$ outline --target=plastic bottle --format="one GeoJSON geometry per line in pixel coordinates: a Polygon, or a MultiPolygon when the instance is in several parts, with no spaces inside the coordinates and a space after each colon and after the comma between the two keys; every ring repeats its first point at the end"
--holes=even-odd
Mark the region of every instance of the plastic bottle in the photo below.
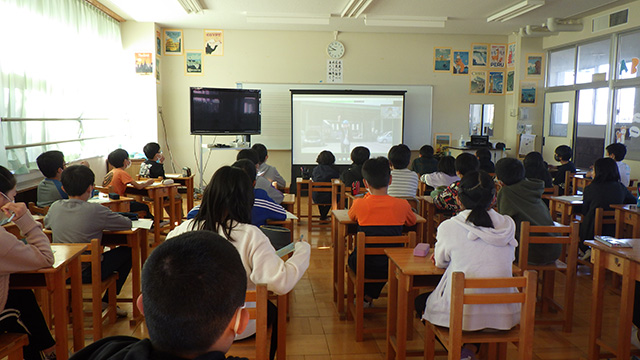
{"type": "Polygon", "coordinates": [[[463,135],[461,135],[460,138],[459,143],[461,147],[465,147],[465,143],[463,135]]]}

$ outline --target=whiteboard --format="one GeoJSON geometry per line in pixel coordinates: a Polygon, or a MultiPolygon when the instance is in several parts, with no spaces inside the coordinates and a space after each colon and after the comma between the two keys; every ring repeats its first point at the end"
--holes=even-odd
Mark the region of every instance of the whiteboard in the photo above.
{"type": "Polygon", "coordinates": [[[413,150],[418,150],[423,144],[432,144],[432,102],[433,86],[429,85],[358,85],[336,84],[292,84],[258,83],[245,82],[236,84],[238,88],[261,90],[261,135],[252,135],[251,142],[264,144],[267,148],[275,150],[291,150],[291,89],[319,90],[323,89],[340,90],[406,90],[405,99],[403,142],[413,150]]]}

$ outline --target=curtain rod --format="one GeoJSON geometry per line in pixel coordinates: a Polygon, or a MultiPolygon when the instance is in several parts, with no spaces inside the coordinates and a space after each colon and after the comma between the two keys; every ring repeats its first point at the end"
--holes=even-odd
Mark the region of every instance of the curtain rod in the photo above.
{"type": "Polygon", "coordinates": [[[85,1],[115,20],[121,23],[126,21],[126,20],[114,12],[106,6],[101,3],[97,0],[85,0],[85,1]]]}

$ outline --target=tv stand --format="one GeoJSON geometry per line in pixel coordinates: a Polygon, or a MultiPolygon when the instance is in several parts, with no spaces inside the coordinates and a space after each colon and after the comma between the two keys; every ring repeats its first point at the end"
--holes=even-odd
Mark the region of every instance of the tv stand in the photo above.
{"type": "Polygon", "coordinates": [[[200,153],[198,167],[198,172],[200,176],[199,187],[200,190],[203,191],[203,187],[204,181],[203,182],[204,160],[204,155],[205,149],[209,151],[216,150],[236,150],[251,149],[250,135],[236,135],[236,140],[229,144],[216,143],[212,144],[204,144],[202,135],[200,135],[200,153]]]}

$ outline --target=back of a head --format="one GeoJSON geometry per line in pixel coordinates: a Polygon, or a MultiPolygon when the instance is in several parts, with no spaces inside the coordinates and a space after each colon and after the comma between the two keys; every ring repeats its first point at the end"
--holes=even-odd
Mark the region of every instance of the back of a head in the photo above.
{"type": "Polygon", "coordinates": [[[594,183],[615,182],[620,181],[620,176],[618,167],[615,160],[609,157],[597,159],[594,163],[594,171],[595,175],[593,181],[594,183]]]}
{"type": "Polygon", "coordinates": [[[361,146],[356,146],[351,152],[350,157],[353,163],[357,165],[361,165],[365,163],[364,162],[370,158],[370,151],[368,148],[361,146]]]}
{"type": "Polygon", "coordinates": [[[369,185],[375,189],[379,189],[387,187],[389,185],[390,175],[390,168],[388,159],[384,157],[375,157],[377,158],[372,158],[364,162],[362,169],[363,178],[366,180],[369,185]]]}
{"type": "Polygon", "coordinates": [[[149,160],[153,159],[155,156],[160,150],[160,146],[159,144],[154,142],[150,142],[144,146],[143,151],[145,155],[145,157],[149,160]]]}
{"type": "Polygon", "coordinates": [[[259,159],[258,154],[255,150],[251,149],[244,149],[240,151],[239,151],[236,157],[236,161],[237,160],[247,159],[251,161],[256,165],[260,163],[259,159]]]}
{"type": "Polygon", "coordinates": [[[476,157],[480,160],[485,160],[483,161],[489,160],[489,162],[492,158],[491,151],[485,148],[481,148],[477,150],[476,151],[476,157]]]}
{"type": "Polygon", "coordinates": [[[264,163],[268,154],[268,152],[266,146],[260,143],[256,143],[250,148],[255,151],[257,151],[256,152],[258,156],[258,163],[264,163]]]}
{"type": "Polygon", "coordinates": [[[142,271],[142,286],[144,314],[150,340],[156,348],[175,355],[192,358],[210,351],[211,346],[219,339],[230,322],[238,308],[244,304],[247,282],[246,273],[238,252],[235,247],[218,234],[208,231],[191,231],[165,241],[154,250],[145,262],[142,271]]]}
{"type": "Polygon", "coordinates": [[[56,175],[59,168],[64,168],[65,164],[64,156],[62,152],[56,150],[52,150],[43,153],[38,156],[36,160],[37,165],[42,174],[47,178],[54,178],[56,175]]]}
{"type": "Polygon", "coordinates": [[[464,177],[468,172],[475,171],[479,170],[479,162],[476,156],[470,153],[462,153],[456,157],[455,162],[455,167],[456,171],[460,173],[464,177]]]}
{"type": "Polygon", "coordinates": [[[540,152],[533,151],[528,153],[523,160],[523,165],[525,168],[525,170],[529,168],[533,168],[544,167],[544,160],[540,152]]]}
{"type": "Polygon", "coordinates": [[[515,158],[502,158],[496,163],[495,168],[496,175],[498,179],[508,186],[518,183],[523,180],[525,176],[525,172],[524,167],[521,161],[515,158]]]}
{"type": "Polygon", "coordinates": [[[471,171],[464,176],[460,183],[460,189],[458,195],[459,200],[466,209],[471,210],[466,221],[480,227],[486,227],[493,228],[493,224],[488,211],[496,192],[495,185],[490,175],[481,170],[479,171],[471,171]]]}
{"type": "Polygon", "coordinates": [[[619,143],[612,143],[606,147],[606,150],[608,154],[613,154],[614,156],[615,161],[623,161],[626,155],[627,151],[626,145],[619,143]]]}
{"type": "Polygon", "coordinates": [[[17,182],[16,178],[15,177],[9,170],[2,166],[0,166],[0,192],[6,194],[16,186],[17,182]]]}
{"type": "Polygon", "coordinates": [[[448,156],[443,156],[439,161],[437,166],[437,170],[450,176],[455,176],[456,174],[455,162],[455,158],[451,156],[447,155],[448,156]]]}
{"type": "Polygon", "coordinates": [[[335,162],[335,157],[334,155],[331,151],[325,150],[321,152],[318,154],[316,161],[319,165],[333,165],[335,162]]]}
{"type": "Polygon", "coordinates": [[[420,155],[423,157],[428,158],[432,158],[434,153],[434,150],[432,146],[428,145],[423,145],[420,149],[420,155]]]}
{"type": "Polygon", "coordinates": [[[110,165],[111,165],[116,168],[120,168],[124,166],[124,164],[125,160],[129,158],[129,155],[127,151],[123,149],[120,148],[113,151],[109,154],[107,159],[110,165]]]}
{"type": "Polygon", "coordinates": [[[90,186],[94,184],[95,180],[95,176],[92,170],[86,166],[82,165],[73,165],[66,168],[61,175],[61,182],[66,193],[70,196],[80,196],[85,193],[90,186]]]}
{"type": "Polygon", "coordinates": [[[249,177],[252,181],[256,179],[257,173],[257,171],[254,163],[247,159],[243,159],[237,161],[232,164],[232,167],[238,168],[244,171],[249,177]]]}
{"type": "Polygon", "coordinates": [[[388,153],[389,158],[389,162],[393,165],[394,169],[402,169],[407,168],[410,162],[411,154],[409,147],[403,144],[393,146],[388,153]]]}
{"type": "Polygon", "coordinates": [[[572,157],[572,148],[566,145],[559,145],[555,150],[555,154],[557,154],[559,159],[563,161],[569,161],[572,157]]]}

